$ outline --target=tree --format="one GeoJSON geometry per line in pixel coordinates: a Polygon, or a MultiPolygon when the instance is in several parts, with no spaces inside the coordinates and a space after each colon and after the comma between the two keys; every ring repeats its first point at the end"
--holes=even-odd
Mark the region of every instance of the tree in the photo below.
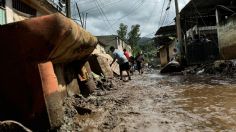
{"type": "Polygon", "coordinates": [[[128,34],[128,42],[132,48],[134,51],[135,49],[135,48],[137,45],[140,38],[140,25],[138,24],[134,25],[132,25],[131,30],[128,34]]]}
{"type": "Polygon", "coordinates": [[[120,23],[120,26],[118,31],[117,29],[117,33],[120,38],[124,41],[126,41],[127,31],[128,26],[123,23],[120,23]]]}

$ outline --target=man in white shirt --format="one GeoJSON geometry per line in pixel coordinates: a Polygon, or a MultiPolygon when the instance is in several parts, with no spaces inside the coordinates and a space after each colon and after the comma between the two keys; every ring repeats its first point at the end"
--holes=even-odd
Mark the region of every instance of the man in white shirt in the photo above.
{"type": "Polygon", "coordinates": [[[129,80],[131,80],[130,73],[129,75],[130,68],[128,60],[122,51],[120,51],[117,49],[116,49],[112,46],[111,45],[110,50],[113,54],[114,58],[111,64],[110,63],[110,67],[117,59],[118,65],[119,63],[120,72],[120,76],[121,78],[119,79],[123,80],[123,77],[122,72],[125,71],[126,71],[128,76],[129,80]]]}

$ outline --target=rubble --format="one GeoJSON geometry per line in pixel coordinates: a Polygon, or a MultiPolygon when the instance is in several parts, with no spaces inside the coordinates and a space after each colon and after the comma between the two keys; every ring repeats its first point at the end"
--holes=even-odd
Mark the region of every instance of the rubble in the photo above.
{"type": "Polygon", "coordinates": [[[61,126],[59,130],[60,132],[69,131],[81,131],[83,127],[83,124],[81,127],[81,122],[76,122],[76,117],[77,119],[79,115],[82,116],[90,115],[94,113],[94,107],[98,107],[104,105],[102,104],[106,102],[106,99],[102,97],[108,93],[106,92],[112,91],[110,90],[115,90],[115,84],[119,82],[117,81],[113,81],[117,79],[108,79],[100,76],[93,73],[95,78],[96,87],[97,87],[93,93],[88,96],[79,95],[75,95],[71,97],[65,97],[63,104],[64,114],[65,112],[64,122],[62,126],[61,126]]]}
{"type": "Polygon", "coordinates": [[[235,60],[221,60],[217,61],[213,62],[215,63],[204,64],[191,66],[184,69],[186,70],[182,71],[184,75],[189,74],[195,74],[197,75],[206,74],[219,75],[234,76],[236,72],[236,69],[235,60]]]}

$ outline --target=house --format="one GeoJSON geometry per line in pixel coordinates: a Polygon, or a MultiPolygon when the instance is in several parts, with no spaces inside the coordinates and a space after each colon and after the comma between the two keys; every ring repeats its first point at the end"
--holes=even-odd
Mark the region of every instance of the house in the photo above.
{"type": "Polygon", "coordinates": [[[0,0],[0,25],[7,24],[5,23],[10,23],[19,21],[34,17],[39,16],[55,13],[59,12],[64,15],[66,14],[65,9],[65,2],[62,0],[56,0],[58,1],[52,0],[0,0]]]}
{"type": "MultiPolygon", "coordinates": [[[[219,22],[216,13],[217,15],[216,10],[220,7],[224,8],[224,10],[227,10],[231,8],[231,7],[235,7],[235,1],[233,0],[208,0],[207,2],[203,0],[192,0],[181,10],[180,14],[181,18],[181,24],[184,41],[185,57],[189,65],[194,64],[199,64],[211,62],[217,59],[219,59],[219,50],[221,53],[221,57],[222,59],[222,55],[226,56],[225,53],[227,54],[231,52],[225,52],[222,45],[227,45],[227,41],[226,43],[222,44],[222,41],[229,39],[221,39],[225,37],[223,36],[225,35],[219,34],[219,22]]],[[[230,50],[228,51],[235,52],[231,50],[230,50]]],[[[229,58],[231,57],[227,57],[225,58],[229,58]]],[[[230,49],[232,48],[227,47],[230,49]]],[[[225,33],[224,31],[223,34],[225,33]]]]}
{"type": "Polygon", "coordinates": [[[175,55],[174,50],[174,48],[177,48],[176,41],[175,36],[176,38],[176,25],[170,25],[172,26],[168,26],[160,27],[157,31],[155,35],[155,41],[159,50],[160,60],[161,66],[163,66],[167,64],[174,56],[175,55]]]}
{"type": "Polygon", "coordinates": [[[113,46],[118,49],[122,51],[124,50],[122,49],[126,49],[130,54],[131,55],[132,55],[132,51],[131,46],[127,44],[124,40],[120,39],[117,35],[108,35],[104,36],[97,36],[98,39],[101,44],[102,42],[105,46],[105,51],[108,53],[110,53],[109,49],[112,45],[113,46]]]}

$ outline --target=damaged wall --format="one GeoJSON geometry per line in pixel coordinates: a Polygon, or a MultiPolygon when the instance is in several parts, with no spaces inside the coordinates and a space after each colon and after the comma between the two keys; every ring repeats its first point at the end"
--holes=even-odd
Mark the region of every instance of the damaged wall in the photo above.
{"type": "Polygon", "coordinates": [[[226,22],[224,22],[218,26],[218,36],[219,44],[220,54],[223,59],[236,59],[236,36],[236,15],[234,15],[230,17],[229,18],[226,22]]]}

